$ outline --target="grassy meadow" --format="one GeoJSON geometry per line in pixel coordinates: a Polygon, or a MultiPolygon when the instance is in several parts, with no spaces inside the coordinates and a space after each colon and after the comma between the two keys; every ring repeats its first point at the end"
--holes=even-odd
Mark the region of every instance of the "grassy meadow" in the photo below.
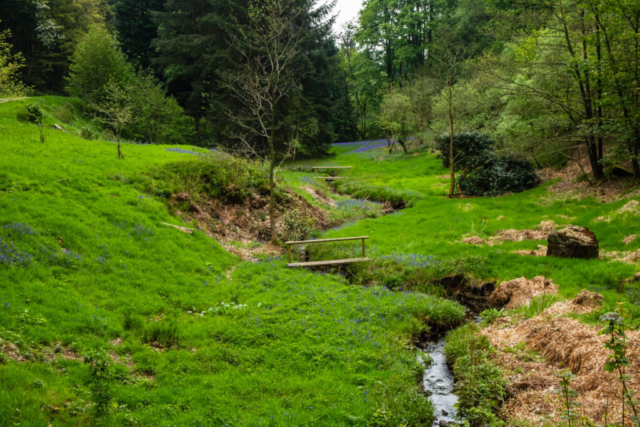
{"type": "MultiPolygon", "coordinates": [[[[78,102],[67,98],[45,97],[0,104],[0,282],[0,426],[126,425],[154,426],[431,425],[433,408],[420,389],[421,367],[410,339],[431,325],[446,328],[461,324],[465,308],[432,293],[392,292],[389,271],[413,269],[417,281],[462,270],[480,279],[500,280],[545,275],[560,286],[560,297],[571,297],[585,288],[605,294],[607,310],[618,300],[629,302],[637,326],[640,316],[638,285],[627,285],[619,295],[620,286],[638,270],[638,266],[603,260],[588,261],[526,257],[509,253],[517,249],[534,249],[539,242],[513,242],[491,247],[462,244],[463,235],[486,237],[506,228],[533,228],[544,220],[588,226],[596,233],[605,251],[637,250],[640,238],[625,246],[622,238],[637,231],[638,216],[615,213],[627,200],[606,204],[594,199],[565,199],[548,192],[548,184],[530,192],[497,198],[446,199],[446,172],[433,154],[421,149],[410,155],[388,154],[382,149],[349,154],[345,146],[336,157],[296,163],[281,174],[282,183],[317,204],[300,186],[330,190],[299,169],[318,164],[354,165],[354,180],[338,184],[341,191],[369,201],[363,202],[339,195],[330,216],[343,224],[322,234],[326,237],[370,236],[369,251],[376,259],[374,267],[362,266],[355,274],[372,278],[367,287],[350,285],[343,276],[287,269],[283,260],[263,257],[258,263],[242,262],[201,231],[189,235],[159,223],[192,226],[171,215],[166,199],[142,192],[134,178],[154,168],[200,161],[197,148],[123,144],[124,160],[117,160],[115,143],[102,140],[87,141],[78,136],[82,127],[92,126],[81,119],[78,102]],[[114,365],[109,382],[109,406],[106,416],[96,417],[91,376],[82,356],[93,350],[107,350],[114,365]],[[30,102],[40,103],[46,112],[45,143],[40,145],[37,126],[16,121],[18,108],[30,102]],[[408,208],[380,218],[377,201],[404,202],[408,208]],[[69,126],[55,118],[56,112],[70,102],[76,114],[69,126]],[[386,262],[389,270],[365,271],[386,262]],[[599,216],[611,216],[611,222],[593,222],[599,216]],[[70,132],[51,129],[55,122],[70,132]]],[[[329,257],[354,245],[325,248],[315,255],[329,257]]]]}
{"type": "Polygon", "coordinates": [[[265,259],[260,263],[241,262],[200,231],[190,235],[158,225],[163,222],[179,225],[181,221],[171,216],[165,202],[140,192],[129,178],[141,172],[170,163],[200,161],[194,155],[163,146],[123,145],[124,161],[117,160],[115,144],[104,141],[86,141],[72,134],[77,130],[58,121],[70,134],[49,128],[56,120],[48,114],[45,122],[46,144],[40,145],[37,126],[16,121],[16,110],[27,102],[39,102],[47,112],[66,102],[63,98],[39,98],[0,104],[0,131],[4,152],[0,176],[0,340],[5,350],[0,367],[0,425],[42,426],[57,425],[364,425],[374,416],[414,425],[433,419],[429,400],[418,391],[420,367],[408,340],[425,327],[422,318],[432,315],[457,325],[465,312],[458,304],[427,295],[393,293],[378,287],[368,289],[351,286],[340,276],[288,270],[280,260],[265,259]],[[95,420],[88,370],[81,360],[86,351],[106,349],[115,363],[108,414],[95,420]]]}
{"type": "MultiPolygon", "coordinates": [[[[539,244],[546,245],[546,241],[505,242],[494,246],[482,245],[470,245],[462,242],[463,237],[476,236],[487,239],[503,229],[534,229],[543,221],[553,220],[558,225],[573,224],[587,227],[594,231],[604,252],[635,251],[640,248],[640,238],[626,245],[622,240],[628,235],[639,234],[638,214],[616,212],[623,206],[639,196],[608,203],[592,198],[581,199],[549,191],[554,182],[549,182],[533,190],[522,193],[493,198],[446,199],[449,181],[445,170],[438,159],[423,147],[408,155],[398,153],[389,155],[387,149],[381,148],[359,153],[341,155],[319,161],[296,162],[297,170],[316,165],[349,165],[355,167],[352,173],[354,181],[338,183],[338,190],[374,199],[392,193],[411,201],[410,208],[376,219],[364,219],[351,225],[323,233],[327,238],[368,235],[374,255],[381,257],[399,256],[438,260],[442,262],[454,259],[471,260],[465,271],[478,279],[503,281],[521,277],[545,276],[559,285],[561,298],[571,298],[584,289],[602,293],[606,300],[604,310],[612,310],[617,301],[627,302],[636,325],[640,325],[640,286],[625,284],[639,270],[640,266],[609,260],[581,260],[513,255],[514,250],[534,250],[539,244]],[[597,221],[603,216],[610,221],[597,221]]],[[[332,257],[342,249],[320,251],[319,256],[332,257]]],[[[597,320],[597,313],[590,317],[597,320]]]]}

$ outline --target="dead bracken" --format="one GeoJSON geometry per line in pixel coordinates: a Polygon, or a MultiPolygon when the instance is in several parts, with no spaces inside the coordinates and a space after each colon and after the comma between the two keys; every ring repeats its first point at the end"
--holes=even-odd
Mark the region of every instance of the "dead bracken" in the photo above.
{"type": "Polygon", "coordinates": [[[543,221],[533,230],[528,229],[520,230],[513,229],[501,230],[487,240],[477,236],[468,237],[463,239],[462,242],[475,245],[482,245],[486,244],[491,245],[499,244],[506,241],[513,242],[525,241],[546,240],[549,233],[553,231],[557,228],[557,224],[551,220],[543,221]]]}
{"type": "Polygon", "coordinates": [[[495,307],[503,307],[507,309],[511,309],[523,306],[529,306],[533,299],[537,296],[545,294],[556,294],[558,290],[557,285],[542,276],[538,276],[531,280],[524,277],[501,283],[491,295],[488,300],[489,304],[495,307]]]}
{"type": "MultiPolygon", "coordinates": [[[[504,417],[538,424],[542,422],[552,425],[561,424],[562,404],[551,391],[558,388],[558,380],[554,373],[567,369],[571,370],[577,377],[571,386],[577,391],[578,413],[600,424],[606,417],[609,424],[619,424],[621,420],[619,375],[605,372],[603,367],[610,353],[602,347],[607,338],[599,334],[599,329],[559,315],[571,311],[592,310],[602,297],[584,292],[574,300],[562,306],[555,305],[540,315],[513,325],[495,324],[481,332],[501,351],[495,353],[494,362],[504,368],[510,383],[509,389],[511,397],[501,410],[504,417]],[[523,345],[544,357],[544,361],[524,360],[510,349],[523,345]]],[[[628,332],[630,366],[626,372],[632,377],[628,384],[633,391],[640,391],[640,332],[628,332]]]]}

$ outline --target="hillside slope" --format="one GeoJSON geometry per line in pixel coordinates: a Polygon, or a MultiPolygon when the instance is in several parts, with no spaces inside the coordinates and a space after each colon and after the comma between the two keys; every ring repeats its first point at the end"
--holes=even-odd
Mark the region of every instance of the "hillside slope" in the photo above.
{"type": "Polygon", "coordinates": [[[115,144],[103,141],[86,141],[73,134],[79,131],[46,115],[46,143],[40,145],[37,126],[16,121],[16,111],[28,102],[37,102],[48,112],[69,101],[62,98],[36,98],[0,104],[0,136],[4,153],[0,160],[0,385],[0,426],[93,425],[363,425],[375,415],[396,424],[431,423],[431,403],[418,390],[416,353],[405,345],[410,336],[425,328],[423,318],[437,318],[443,323],[458,324],[465,312],[458,304],[425,295],[394,293],[375,287],[368,289],[350,286],[342,277],[287,270],[279,259],[247,264],[223,250],[216,242],[197,230],[191,235],[158,224],[162,222],[180,225],[180,221],[170,215],[165,202],[140,192],[130,182],[131,175],[172,162],[193,161],[193,156],[162,146],[123,145],[125,160],[117,160],[115,144]],[[82,357],[93,349],[107,351],[114,367],[109,378],[108,414],[96,419],[90,372],[82,357]],[[72,131],[67,133],[50,128],[55,122],[72,131]]]}

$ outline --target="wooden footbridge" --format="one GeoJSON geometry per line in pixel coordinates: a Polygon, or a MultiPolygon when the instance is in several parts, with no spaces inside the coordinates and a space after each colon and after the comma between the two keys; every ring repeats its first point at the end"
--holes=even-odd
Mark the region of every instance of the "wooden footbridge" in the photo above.
{"type": "Polygon", "coordinates": [[[300,241],[290,241],[285,243],[288,247],[288,256],[289,262],[286,267],[295,268],[310,268],[331,267],[335,267],[353,264],[354,263],[371,261],[371,259],[366,256],[365,240],[369,239],[368,235],[359,237],[340,238],[332,239],[324,239],[300,241]],[[348,241],[355,241],[357,240],[361,240],[362,252],[362,258],[356,258],[324,261],[300,262],[296,263],[292,262],[292,246],[324,243],[348,241]]]}
{"type": "Polygon", "coordinates": [[[320,179],[327,181],[334,181],[348,178],[346,177],[331,177],[333,176],[326,177],[318,176],[316,171],[320,170],[333,169],[348,170],[348,175],[350,176],[352,168],[354,167],[350,166],[313,166],[312,169],[314,173],[314,177],[320,179]]]}

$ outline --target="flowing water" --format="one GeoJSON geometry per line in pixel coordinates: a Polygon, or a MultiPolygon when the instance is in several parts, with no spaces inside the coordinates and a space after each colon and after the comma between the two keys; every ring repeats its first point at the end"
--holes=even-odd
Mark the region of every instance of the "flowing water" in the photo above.
{"type": "Polygon", "coordinates": [[[455,405],[458,401],[458,397],[452,393],[454,382],[453,374],[447,364],[444,349],[444,338],[439,341],[428,345],[424,352],[434,360],[426,369],[423,378],[423,383],[425,391],[431,393],[430,398],[435,409],[436,417],[433,426],[440,426],[440,421],[453,422],[455,415],[455,405]]]}

